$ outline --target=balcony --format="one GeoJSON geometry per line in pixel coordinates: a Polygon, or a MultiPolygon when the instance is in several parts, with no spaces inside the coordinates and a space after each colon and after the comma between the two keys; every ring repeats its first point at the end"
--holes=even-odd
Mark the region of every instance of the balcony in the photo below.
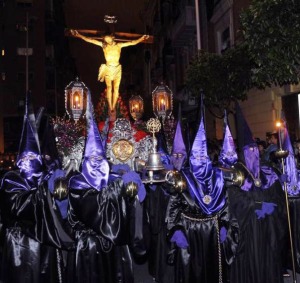
{"type": "Polygon", "coordinates": [[[171,34],[173,46],[176,47],[181,47],[189,45],[190,41],[195,38],[196,34],[196,27],[195,8],[192,6],[185,6],[181,14],[176,21],[172,29],[172,34],[171,34]]]}

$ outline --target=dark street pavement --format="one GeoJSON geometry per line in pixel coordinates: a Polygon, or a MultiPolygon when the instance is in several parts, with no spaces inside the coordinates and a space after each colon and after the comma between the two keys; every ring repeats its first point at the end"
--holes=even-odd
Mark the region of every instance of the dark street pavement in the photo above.
{"type": "MultiPolygon", "coordinates": [[[[155,283],[155,282],[151,276],[149,276],[146,263],[142,265],[134,265],[135,279],[135,283],[155,283]]],[[[284,278],[284,283],[296,283],[296,281],[293,281],[292,272],[291,270],[288,270],[290,277],[286,278],[284,278]]],[[[297,283],[300,283],[300,274],[297,274],[297,279],[296,277],[297,283]]],[[[171,282],[162,282],[165,283],[173,283],[171,282]]],[[[270,282],[265,282],[268,283],[272,283],[270,282]]]]}

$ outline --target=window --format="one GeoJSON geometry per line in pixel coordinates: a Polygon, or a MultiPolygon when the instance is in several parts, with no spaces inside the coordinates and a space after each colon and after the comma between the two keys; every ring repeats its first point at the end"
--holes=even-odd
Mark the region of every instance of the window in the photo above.
{"type": "Polygon", "coordinates": [[[54,56],[54,46],[52,45],[47,45],[46,48],[46,58],[52,58],[53,60],[54,56]]]}
{"type": "Polygon", "coordinates": [[[230,49],[230,30],[228,26],[221,34],[220,42],[221,44],[220,43],[221,49],[221,53],[222,53],[228,49],[229,47],[230,49]]]}
{"type": "Polygon", "coordinates": [[[215,40],[216,46],[215,44],[215,49],[216,53],[221,54],[224,52],[234,44],[233,31],[233,21],[232,17],[233,17],[232,5],[231,1],[218,1],[218,5],[216,5],[212,16],[210,20],[214,27],[215,40]]]}
{"type": "Polygon", "coordinates": [[[4,72],[2,72],[1,75],[1,80],[4,81],[5,81],[6,77],[6,73],[4,72]]]}
{"type": "Polygon", "coordinates": [[[22,32],[26,32],[27,30],[27,28],[26,23],[17,23],[16,26],[16,31],[22,32]]]}
{"type": "Polygon", "coordinates": [[[5,49],[3,47],[1,51],[1,56],[5,56],[5,49]]]}
{"type": "Polygon", "coordinates": [[[17,48],[17,55],[24,56],[28,55],[29,56],[33,55],[33,48],[17,48]]]}

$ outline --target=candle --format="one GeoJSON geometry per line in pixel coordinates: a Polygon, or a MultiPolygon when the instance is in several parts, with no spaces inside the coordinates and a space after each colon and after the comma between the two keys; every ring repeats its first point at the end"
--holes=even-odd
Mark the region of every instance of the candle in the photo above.
{"type": "Polygon", "coordinates": [[[80,109],[80,98],[78,94],[76,93],[73,98],[73,109],[80,109]]]}
{"type": "Polygon", "coordinates": [[[164,99],[161,99],[160,102],[160,109],[164,111],[165,109],[165,103],[164,99]]]}

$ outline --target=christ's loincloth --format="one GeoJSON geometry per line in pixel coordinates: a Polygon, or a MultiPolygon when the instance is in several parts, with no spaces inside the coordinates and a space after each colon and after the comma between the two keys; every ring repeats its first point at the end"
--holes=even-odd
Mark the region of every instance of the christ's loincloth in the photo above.
{"type": "Polygon", "coordinates": [[[117,79],[121,79],[122,71],[121,65],[116,66],[112,66],[104,64],[101,64],[100,69],[99,67],[98,79],[101,83],[102,82],[106,79],[105,78],[111,79],[109,80],[113,81],[117,79]]]}

